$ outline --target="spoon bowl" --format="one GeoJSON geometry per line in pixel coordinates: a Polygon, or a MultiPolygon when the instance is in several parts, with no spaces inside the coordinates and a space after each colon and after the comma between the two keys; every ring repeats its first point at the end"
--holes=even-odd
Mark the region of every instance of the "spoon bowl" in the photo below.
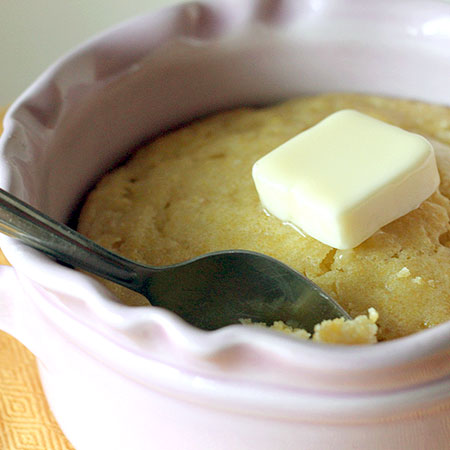
{"type": "Polygon", "coordinates": [[[145,296],[152,305],[169,309],[194,326],[206,330],[213,330],[245,320],[270,324],[277,320],[282,320],[290,325],[312,332],[315,325],[323,320],[350,316],[333,299],[307,278],[274,258],[247,250],[233,250],[210,253],[175,265],[157,267],[140,264],[113,253],[65,225],[54,220],[0,188],[0,231],[54,258],[58,261],[89,272],[124,286],[145,296]]]}

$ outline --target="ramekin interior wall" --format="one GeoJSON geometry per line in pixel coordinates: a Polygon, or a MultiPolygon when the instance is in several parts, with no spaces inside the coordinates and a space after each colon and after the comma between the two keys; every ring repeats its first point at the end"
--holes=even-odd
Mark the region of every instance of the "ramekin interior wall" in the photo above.
{"type": "MultiPolygon", "coordinates": [[[[338,23],[330,21],[327,14],[313,16],[305,14],[293,29],[284,23],[283,31],[274,23],[256,23],[253,27],[220,36],[169,38],[156,49],[148,49],[140,42],[139,51],[132,47],[133,41],[120,42],[121,29],[112,34],[111,48],[94,42],[60,71],[51,84],[47,84],[15,114],[16,118],[33,114],[37,127],[46,128],[47,141],[39,153],[39,161],[20,161],[19,172],[36,171],[47,175],[35,178],[35,198],[27,199],[58,219],[66,219],[84,191],[105,171],[125,156],[141,142],[165,130],[210,112],[242,105],[262,105],[295,95],[332,91],[359,91],[419,99],[450,104],[450,90],[445,88],[448,84],[450,53],[449,46],[436,45],[436,36],[422,37],[419,45],[416,36],[424,27],[414,30],[398,27],[394,16],[391,22],[374,27],[374,22],[364,23],[357,15],[346,17],[338,23]],[[57,107],[50,111],[39,101],[50,93],[57,107]],[[353,39],[355,26],[366,27],[366,40],[353,39]],[[131,54],[126,65],[116,66],[117,54],[122,55],[131,54]],[[69,71],[72,81],[70,89],[65,89],[69,71]],[[95,64],[83,64],[86,59],[94,60],[95,64]],[[87,66],[96,68],[87,72],[87,66]],[[92,79],[97,81],[92,89],[92,79]],[[353,32],[347,30],[351,24],[353,32]]],[[[38,140],[31,145],[40,146],[38,140]]]]}

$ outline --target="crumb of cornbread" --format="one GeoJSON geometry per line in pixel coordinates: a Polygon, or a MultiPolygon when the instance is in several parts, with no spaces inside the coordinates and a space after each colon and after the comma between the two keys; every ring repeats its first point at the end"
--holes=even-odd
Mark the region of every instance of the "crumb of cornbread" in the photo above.
{"type": "MultiPolygon", "coordinates": [[[[385,340],[407,335],[450,319],[450,154],[437,148],[436,154],[441,181],[440,189],[415,210],[386,226],[358,247],[350,250],[336,250],[281,224],[279,220],[263,213],[251,176],[251,169],[255,161],[287,140],[334,112],[347,107],[450,145],[450,108],[410,101],[352,94],[330,94],[292,100],[269,108],[253,109],[247,108],[221,113],[196,122],[163,136],[141,149],[127,164],[105,177],[90,195],[80,217],[79,230],[101,244],[125,256],[148,264],[161,265],[174,263],[215,250],[239,248],[262,252],[279,259],[305,275],[334,297],[354,317],[363,314],[372,306],[380,313],[378,339],[385,340]],[[406,277],[396,276],[406,266],[412,275],[406,277]]],[[[129,305],[143,305],[147,302],[137,294],[112,284],[108,284],[111,290],[129,305]]]]}
{"type": "MultiPolygon", "coordinates": [[[[307,331],[303,329],[299,328],[295,328],[286,324],[285,322],[280,320],[281,321],[276,321],[271,325],[268,328],[291,335],[298,338],[303,339],[311,339],[311,334],[307,331]]],[[[249,319],[243,319],[239,322],[244,325],[249,325],[256,326],[267,327],[267,324],[262,322],[253,322],[249,319]]]]}
{"type": "Polygon", "coordinates": [[[399,272],[397,272],[396,276],[399,278],[405,278],[411,276],[411,273],[407,267],[403,267],[399,272]]]}
{"type": "MultiPolygon", "coordinates": [[[[288,325],[282,321],[276,321],[268,328],[291,335],[294,337],[302,339],[311,339],[316,342],[331,344],[353,345],[372,344],[377,343],[377,333],[378,327],[376,323],[379,317],[377,311],[373,308],[369,308],[367,315],[360,315],[354,319],[348,320],[342,318],[338,318],[331,320],[325,320],[320,323],[315,325],[313,335],[303,329],[297,328],[288,325]]],[[[252,322],[249,320],[242,320],[241,323],[245,325],[268,326],[264,323],[252,322]]]]}
{"type": "Polygon", "coordinates": [[[366,344],[372,344],[377,342],[377,333],[378,327],[376,323],[379,317],[378,312],[373,308],[369,308],[368,315],[360,315],[352,320],[346,320],[343,318],[339,318],[331,320],[326,320],[321,323],[316,325],[314,329],[313,340],[318,342],[349,345],[366,344]]]}

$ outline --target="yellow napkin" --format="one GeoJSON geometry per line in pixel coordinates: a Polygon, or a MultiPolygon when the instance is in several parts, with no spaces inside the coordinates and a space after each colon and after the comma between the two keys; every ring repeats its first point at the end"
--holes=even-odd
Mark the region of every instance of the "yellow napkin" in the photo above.
{"type": "MultiPolygon", "coordinates": [[[[58,426],[50,410],[45,398],[40,381],[34,356],[21,344],[11,336],[0,331],[0,450],[74,450],[58,426]]],[[[6,110],[0,108],[0,135],[2,131],[2,119],[6,110]]],[[[6,259],[0,249],[0,264],[8,264],[6,259]]]]}

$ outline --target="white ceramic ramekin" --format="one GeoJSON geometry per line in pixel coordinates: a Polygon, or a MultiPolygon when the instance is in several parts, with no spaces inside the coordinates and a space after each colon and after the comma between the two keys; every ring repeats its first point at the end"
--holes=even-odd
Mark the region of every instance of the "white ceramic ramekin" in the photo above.
{"type": "MultiPolygon", "coordinates": [[[[450,323],[401,339],[368,347],[343,348],[303,342],[261,329],[232,326],[211,333],[194,329],[167,311],[153,307],[128,308],[119,304],[106,289],[85,275],[62,266],[4,236],[0,244],[14,268],[0,268],[0,327],[19,338],[36,354],[45,391],[56,418],[77,450],[169,450],[408,449],[448,449],[450,440],[450,323]]],[[[177,6],[130,21],[88,42],[47,70],[13,105],[5,120],[5,131],[1,140],[0,185],[61,221],[66,219],[88,187],[105,170],[145,139],[177,124],[208,112],[245,104],[262,104],[305,93],[342,90],[378,93],[450,104],[450,4],[438,0],[288,0],[284,1],[230,0],[177,6]]]]}

